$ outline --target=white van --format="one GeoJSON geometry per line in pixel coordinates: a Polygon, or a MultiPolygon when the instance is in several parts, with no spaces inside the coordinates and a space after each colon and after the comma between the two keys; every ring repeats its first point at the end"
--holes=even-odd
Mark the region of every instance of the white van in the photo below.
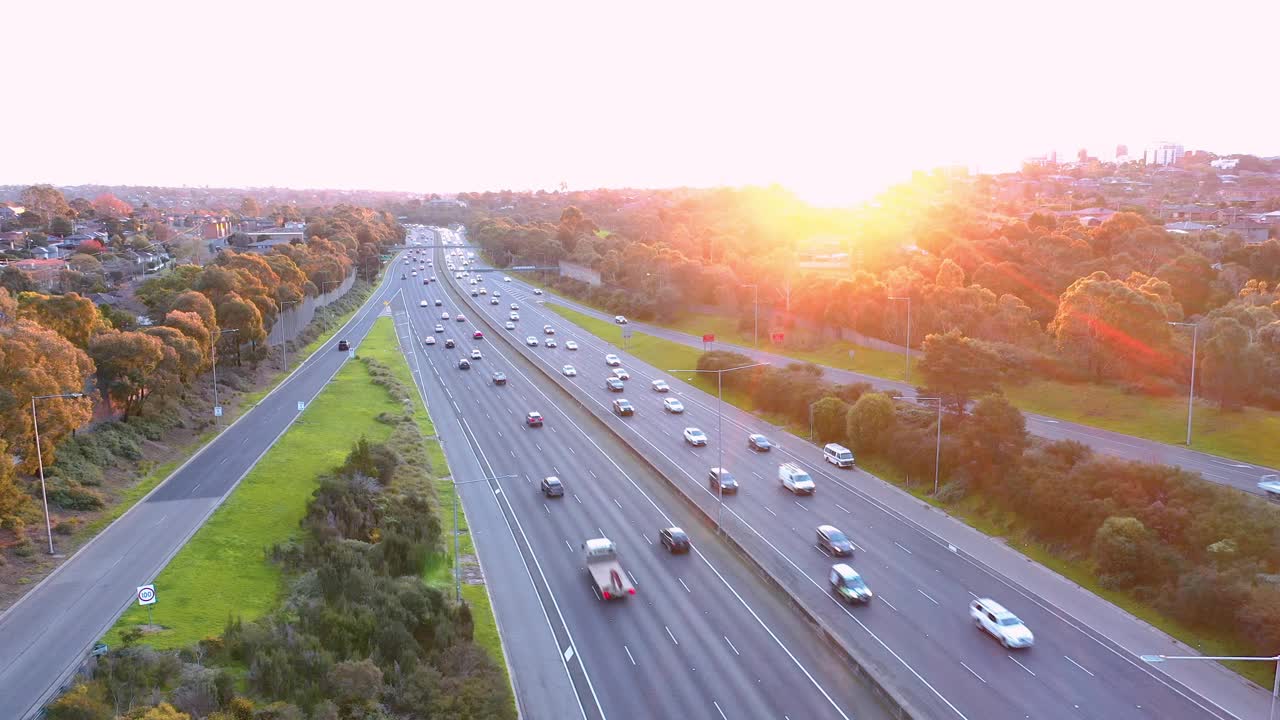
{"type": "Polygon", "coordinates": [[[852,451],[836,443],[830,443],[824,446],[824,459],[828,462],[840,468],[852,468],[856,462],[852,451]]]}

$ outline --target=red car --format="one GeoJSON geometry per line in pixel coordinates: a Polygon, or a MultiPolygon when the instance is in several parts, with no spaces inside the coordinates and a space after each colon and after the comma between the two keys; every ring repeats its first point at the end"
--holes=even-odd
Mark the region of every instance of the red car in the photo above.
{"type": "Polygon", "coordinates": [[[473,339],[478,340],[483,340],[484,336],[482,332],[477,329],[473,334],[473,339]]]}
{"type": "Polygon", "coordinates": [[[527,413],[526,420],[526,425],[530,427],[541,427],[543,424],[543,417],[539,412],[534,411],[527,413]]]}

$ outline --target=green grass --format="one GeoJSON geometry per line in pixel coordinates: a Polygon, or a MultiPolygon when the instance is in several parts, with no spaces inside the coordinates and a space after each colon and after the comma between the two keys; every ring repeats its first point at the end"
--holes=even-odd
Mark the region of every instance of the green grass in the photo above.
{"type": "MultiPolygon", "coordinates": [[[[229,616],[237,615],[251,621],[276,606],[283,590],[281,570],[265,560],[264,550],[295,535],[317,478],[341,464],[354,441],[364,435],[375,441],[386,441],[392,428],[375,420],[379,414],[400,409],[383,389],[373,384],[362,364],[349,362],[302,414],[297,422],[258,463],[224,503],[156,578],[158,602],[154,608],[154,622],[165,629],[147,636],[146,642],[158,648],[179,648],[220,632],[229,616]]],[[[134,605],[117,622],[105,639],[110,644],[119,644],[121,631],[147,622],[147,611],[134,605]]],[[[389,322],[378,322],[370,334],[382,332],[395,338],[389,322]]]]}
{"type": "MultiPolygon", "coordinates": [[[[1010,547],[1135,616],[1203,653],[1213,655],[1246,655],[1245,649],[1227,635],[1189,627],[1172,619],[1125,593],[1106,589],[1099,585],[1091,564],[1084,560],[1064,557],[1030,538],[1029,526],[1020,518],[987,506],[981,498],[973,497],[949,505],[938,502],[932,495],[933,475],[915,479],[908,485],[902,472],[886,459],[864,454],[859,457],[859,466],[873,475],[902,488],[921,501],[931,504],[988,536],[1004,538],[1010,547]]],[[[699,350],[670,341],[635,332],[630,353],[662,369],[695,367],[699,350]]],[[[618,326],[548,302],[546,307],[609,342],[620,342],[618,326]]],[[[772,418],[755,411],[745,394],[725,392],[725,401],[785,428],[801,443],[806,430],[781,418],[772,418]]],[[[1260,685],[1269,686],[1273,679],[1272,667],[1261,663],[1226,663],[1235,671],[1260,685]]],[[[1090,408],[1092,402],[1107,402],[1106,393],[1081,393],[1082,397],[1071,401],[1090,408]]],[[[704,378],[693,383],[714,395],[714,379],[704,378]]],[[[1152,417],[1130,418],[1130,422],[1154,421],[1152,417]]],[[[1076,390],[1093,389],[1097,386],[1082,386],[1076,390]]],[[[1045,383],[1061,387],[1064,383],[1045,383]]],[[[1279,427],[1268,437],[1275,437],[1279,427]]]]}

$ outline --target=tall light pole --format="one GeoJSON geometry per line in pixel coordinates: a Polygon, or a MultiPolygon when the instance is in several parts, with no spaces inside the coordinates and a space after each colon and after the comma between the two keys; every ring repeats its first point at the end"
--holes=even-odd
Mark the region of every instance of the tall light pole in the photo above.
{"type": "MultiPolygon", "coordinates": [[[[722,377],[724,373],[768,365],[766,361],[728,368],[712,370],[693,369],[689,370],[669,370],[670,373],[714,373],[717,378],[717,438],[718,450],[717,468],[723,469],[722,404],[722,377]]],[[[717,483],[717,494],[718,502],[716,518],[717,531],[721,529],[721,512],[723,508],[723,480],[717,483]]]]}
{"type": "Polygon", "coordinates": [[[906,319],[906,339],[905,343],[906,355],[906,374],[904,378],[904,382],[910,382],[911,340],[911,300],[910,296],[891,296],[887,298],[892,301],[905,301],[907,304],[906,319]]]}
{"type": "Polygon", "coordinates": [[[940,455],[942,420],[942,408],[943,402],[940,397],[894,397],[895,400],[903,401],[924,402],[929,401],[937,403],[937,429],[935,455],[935,478],[933,495],[937,495],[939,489],[940,471],[940,455]]]}
{"type": "Polygon", "coordinates": [[[514,474],[508,474],[494,477],[485,477],[467,481],[454,481],[453,504],[454,563],[455,586],[455,601],[461,603],[460,587],[461,585],[460,572],[459,547],[459,520],[458,516],[459,492],[459,486],[518,477],[514,474]]]}
{"type": "Polygon", "coordinates": [[[743,284],[739,287],[749,287],[753,289],[753,309],[754,320],[753,343],[753,347],[758,348],[758,284],[743,284]]]}
{"type": "Polygon", "coordinates": [[[43,506],[46,522],[46,527],[48,538],[49,554],[53,555],[55,551],[52,538],[51,521],[48,507],[46,486],[38,424],[36,405],[37,400],[64,398],[77,399],[83,397],[83,393],[64,393],[35,396],[31,397],[31,408],[36,449],[39,471],[43,506]]]}
{"type": "Polygon", "coordinates": [[[1277,697],[1280,696],[1280,656],[1259,657],[1247,656],[1243,657],[1221,656],[1177,656],[1155,655],[1141,655],[1140,659],[1149,664],[1156,664],[1168,661],[1245,661],[1268,662],[1276,663],[1277,667],[1268,716],[1268,720],[1275,720],[1276,714],[1277,697]]]}
{"type": "Polygon", "coordinates": [[[238,329],[221,330],[219,335],[213,339],[212,346],[212,375],[213,385],[215,426],[219,425],[220,421],[218,395],[218,386],[216,373],[217,353],[217,347],[222,335],[231,334],[238,334],[238,329]]]}
{"type": "Polygon", "coordinates": [[[278,303],[278,310],[282,326],[281,331],[282,343],[281,341],[283,369],[288,370],[287,355],[287,344],[288,340],[287,335],[287,322],[284,310],[285,306],[290,305],[296,305],[298,301],[282,301],[278,303]]]}
{"type": "Polygon", "coordinates": [[[1196,369],[1198,342],[1198,324],[1194,323],[1169,321],[1168,324],[1172,326],[1191,327],[1193,332],[1193,342],[1191,358],[1190,380],[1185,444],[1189,447],[1192,441],[1192,419],[1193,413],[1196,369]]]}

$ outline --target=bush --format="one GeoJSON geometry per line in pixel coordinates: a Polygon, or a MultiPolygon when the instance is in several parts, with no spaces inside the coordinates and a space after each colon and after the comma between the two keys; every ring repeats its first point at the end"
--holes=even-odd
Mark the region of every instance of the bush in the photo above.
{"type": "Polygon", "coordinates": [[[103,498],[96,492],[88,488],[82,487],[77,483],[60,481],[48,489],[48,498],[50,503],[62,509],[80,511],[101,509],[105,504],[103,498]]]}

